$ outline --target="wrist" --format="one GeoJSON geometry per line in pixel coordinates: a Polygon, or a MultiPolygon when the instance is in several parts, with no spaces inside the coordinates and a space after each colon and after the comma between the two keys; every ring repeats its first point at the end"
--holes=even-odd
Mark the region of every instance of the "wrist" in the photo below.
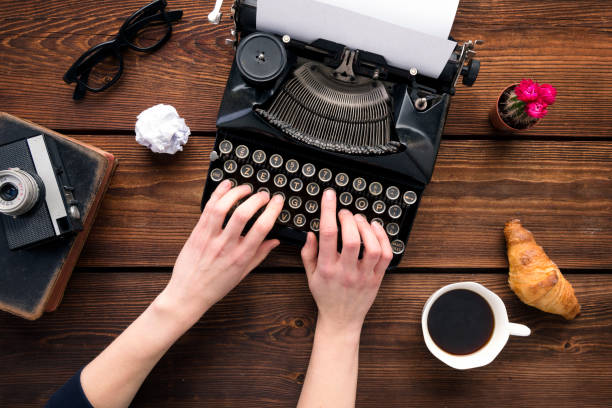
{"type": "Polygon", "coordinates": [[[163,320],[167,320],[169,324],[173,325],[175,330],[186,331],[198,321],[201,317],[210,307],[206,306],[202,309],[201,307],[196,310],[192,308],[186,303],[171,294],[168,288],[165,288],[156,298],[151,305],[151,309],[163,320]]]}
{"type": "Polygon", "coordinates": [[[345,344],[359,344],[362,325],[362,323],[356,323],[348,324],[334,321],[325,317],[326,316],[318,315],[315,335],[321,337],[345,344]]]}

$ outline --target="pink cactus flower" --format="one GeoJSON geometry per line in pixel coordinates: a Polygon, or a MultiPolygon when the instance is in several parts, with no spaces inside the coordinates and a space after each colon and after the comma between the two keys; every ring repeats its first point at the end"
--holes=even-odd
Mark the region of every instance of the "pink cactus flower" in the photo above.
{"type": "Polygon", "coordinates": [[[538,95],[539,88],[538,84],[533,81],[529,79],[523,79],[519,84],[514,90],[516,94],[518,99],[522,101],[527,103],[536,101],[538,99],[539,93],[538,95]]]}
{"type": "Polygon", "coordinates": [[[539,100],[546,105],[550,105],[554,104],[556,97],[557,91],[552,85],[548,84],[541,84],[538,91],[539,100]]]}
{"type": "Polygon", "coordinates": [[[528,115],[534,118],[540,119],[544,117],[547,113],[547,104],[537,101],[536,102],[532,102],[528,104],[527,103],[526,111],[528,115]]]}

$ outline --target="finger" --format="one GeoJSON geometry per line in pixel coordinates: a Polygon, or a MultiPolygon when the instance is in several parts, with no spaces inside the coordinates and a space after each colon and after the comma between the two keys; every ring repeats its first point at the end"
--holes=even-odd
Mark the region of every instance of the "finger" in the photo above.
{"type": "Polygon", "coordinates": [[[349,266],[356,265],[358,259],[360,248],[360,236],[355,219],[350,211],[343,209],[338,214],[341,226],[342,244],[342,251],[340,257],[341,260],[344,265],[349,266]]]}
{"type": "Polygon", "coordinates": [[[251,187],[247,185],[240,185],[240,186],[233,188],[221,197],[217,201],[210,211],[210,217],[207,217],[205,224],[204,230],[209,233],[215,233],[220,232],[222,226],[229,211],[238,201],[251,193],[251,187]]]}
{"type": "Polygon", "coordinates": [[[336,261],[338,256],[337,249],[337,236],[336,207],[336,195],[334,189],[327,189],[323,194],[321,206],[321,214],[319,236],[319,256],[318,261],[321,263],[330,264],[336,261]]]}
{"type": "Polygon", "coordinates": [[[246,201],[239,205],[235,211],[232,214],[224,229],[223,236],[224,234],[227,239],[240,236],[245,227],[248,222],[257,212],[261,208],[269,202],[270,198],[269,194],[266,192],[260,192],[249,197],[246,201]]]}
{"type": "Polygon", "coordinates": [[[258,218],[250,229],[242,243],[247,248],[246,252],[250,254],[254,254],[258,247],[259,247],[273,227],[275,222],[283,208],[284,200],[281,195],[275,195],[269,202],[262,214],[258,218]]]}
{"type": "Polygon", "coordinates": [[[384,275],[387,268],[393,257],[393,254],[389,239],[384,229],[380,224],[376,222],[372,222],[372,227],[373,231],[377,238],[381,248],[381,254],[380,258],[374,268],[375,275],[376,274],[384,275]]]}
{"type": "Polygon", "coordinates": [[[316,235],[312,232],[308,232],[306,242],[301,251],[301,257],[308,277],[310,277],[316,269],[317,261],[317,240],[316,235]]]}
{"type": "Polygon", "coordinates": [[[268,240],[264,241],[256,251],[254,256],[247,268],[243,277],[247,275],[250,271],[254,269],[268,256],[270,252],[280,244],[280,241],[276,239],[271,239],[273,240],[268,240]]]}
{"type": "Polygon", "coordinates": [[[205,223],[206,218],[210,216],[212,209],[221,197],[228,192],[231,188],[231,182],[228,180],[223,180],[215,189],[211,195],[200,217],[195,229],[200,230],[202,229],[205,223]]]}
{"type": "Polygon", "coordinates": [[[378,239],[373,230],[373,226],[369,224],[364,216],[357,214],[355,217],[360,236],[364,246],[364,253],[361,261],[362,271],[367,272],[372,272],[374,268],[377,264],[381,256],[382,252],[381,246],[378,239]]]}

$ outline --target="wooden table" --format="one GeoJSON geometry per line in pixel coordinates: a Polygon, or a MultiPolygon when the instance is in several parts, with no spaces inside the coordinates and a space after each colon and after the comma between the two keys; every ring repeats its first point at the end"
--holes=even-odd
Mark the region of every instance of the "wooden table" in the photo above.
{"type": "MultiPolygon", "coordinates": [[[[612,3],[607,0],[461,1],[452,36],[461,40],[480,38],[487,42],[478,52],[483,66],[474,88],[460,87],[453,100],[433,180],[426,190],[401,267],[387,275],[363,330],[357,403],[358,407],[455,406],[609,406],[612,395],[612,145],[612,3]],[[452,370],[432,357],[423,343],[419,321],[423,303],[437,287],[466,279],[480,282],[499,294],[506,303],[511,320],[531,326],[531,337],[511,339],[499,358],[485,368],[462,372],[452,370]],[[572,283],[582,306],[583,314],[571,323],[525,306],[509,291],[502,229],[505,221],[518,215],[572,283]],[[501,88],[525,77],[552,83],[559,91],[558,101],[544,121],[526,134],[496,135],[486,116],[501,88]]],[[[120,164],[60,309],[32,323],[6,314],[0,315],[0,406],[39,406],[76,370],[95,356],[140,313],[168,281],[176,255],[196,221],[214,135],[216,114],[234,52],[223,44],[230,25],[211,26],[205,21],[213,0],[170,0],[171,9],[184,9],[184,16],[167,45],[152,55],[125,52],[125,71],[119,83],[103,94],[89,94],[79,103],[71,99],[73,89],[60,79],[73,60],[91,46],[112,37],[125,18],[146,2],[139,0],[110,1],[72,0],[49,2],[25,0],[0,4],[0,109],[104,148],[119,157],[120,164]],[[157,103],[173,104],[194,132],[184,152],[172,157],[156,156],[134,142],[132,129],[138,112],[157,103]]],[[[134,406],[238,406],[242,407],[293,406],[297,401],[311,348],[316,312],[295,247],[280,248],[173,347],[152,372],[134,401],[134,406]]]]}

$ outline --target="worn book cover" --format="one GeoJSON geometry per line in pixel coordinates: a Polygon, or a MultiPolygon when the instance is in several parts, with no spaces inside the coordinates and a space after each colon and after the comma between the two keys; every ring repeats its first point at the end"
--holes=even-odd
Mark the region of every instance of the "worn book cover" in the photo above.
{"type": "MultiPolygon", "coordinates": [[[[61,156],[64,169],[74,190],[74,198],[79,202],[83,229],[79,232],[51,242],[31,247],[13,250],[9,248],[4,228],[0,228],[0,309],[31,320],[39,318],[44,311],[54,311],[60,303],[67,284],[92,226],[96,215],[117,163],[113,155],[95,147],[10,115],[0,111],[0,145],[17,138],[27,138],[43,134],[47,138],[53,139],[61,156]]],[[[0,170],[5,170],[6,163],[0,163],[0,170]]]]}

